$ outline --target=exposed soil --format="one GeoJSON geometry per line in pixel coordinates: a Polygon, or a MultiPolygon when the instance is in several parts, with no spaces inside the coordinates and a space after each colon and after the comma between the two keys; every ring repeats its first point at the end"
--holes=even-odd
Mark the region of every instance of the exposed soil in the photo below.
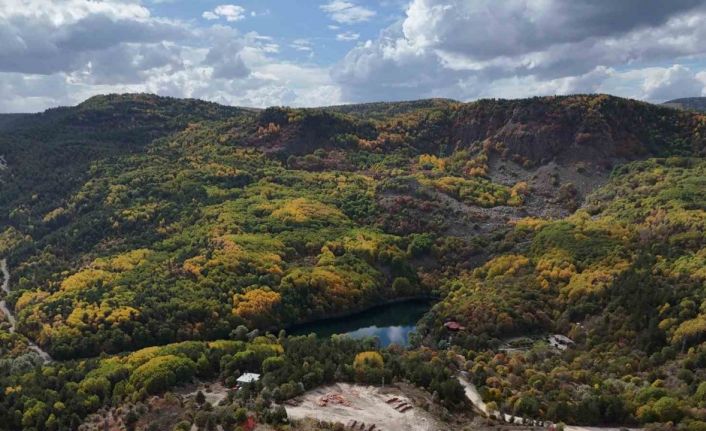
{"type": "Polygon", "coordinates": [[[302,395],[295,400],[296,405],[285,405],[289,419],[315,418],[322,421],[333,422],[339,422],[345,425],[347,429],[360,429],[369,430],[374,425],[373,431],[394,431],[399,430],[422,431],[437,431],[448,430],[450,425],[440,421],[418,404],[419,400],[414,400],[396,386],[381,388],[375,387],[341,383],[318,388],[302,395]]]}
{"type": "MultiPolygon", "coordinates": [[[[8,268],[6,259],[2,259],[0,262],[0,271],[2,274],[2,283],[1,288],[5,295],[9,295],[10,292],[9,285],[10,274],[8,268]]],[[[10,325],[9,332],[15,332],[16,322],[15,317],[7,305],[6,300],[0,300],[0,309],[10,325]]]]}
{"type": "Polygon", "coordinates": [[[214,406],[219,405],[221,401],[225,400],[228,396],[229,389],[224,386],[219,382],[215,382],[210,384],[197,384],[196,386],[192,385],[182,390],[176,391],[176,393],[183,396],[185,400],[194,399],[199,391],[200,391],[204,394],[206,402],[214,406]]]}

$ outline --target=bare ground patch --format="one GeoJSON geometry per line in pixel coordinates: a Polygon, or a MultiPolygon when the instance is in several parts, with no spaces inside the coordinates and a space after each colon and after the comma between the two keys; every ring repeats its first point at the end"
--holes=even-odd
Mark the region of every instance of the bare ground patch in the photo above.
{"type": "Polygon", "coordinates": [[[298,405],[285,405],[289,419],[314,418],[321,421],[334,422],[339,422],[346,425],[346,429],[366,430],[383,431],[407,430],[412,431],[437,431],[448,430],[448,425],[439,421],[430,413],[417,405],[411,398],[395,387],[379,388],[377,387],[341,383],[333,385],[324,386],[308,392],[299,397],[295,401],[298,405]]]}

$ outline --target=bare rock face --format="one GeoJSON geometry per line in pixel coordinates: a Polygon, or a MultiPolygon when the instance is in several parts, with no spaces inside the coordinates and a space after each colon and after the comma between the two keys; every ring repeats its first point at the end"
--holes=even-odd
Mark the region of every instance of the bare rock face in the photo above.
{"type": "Polygon", "coordinates": [[[452,140],[462,145],[468,145],[476,141],[486,142],[506,157],[517,159],[524,163],[539,165],[553,161],[565,165],[581,161],[591,163],[601,168],[610,169],[616,161],[638,159],[652,155],[662,155],[681,139],[686,149],[701,155],[706,147],[706,138],[695,137],[691,131],[705,127],[703,118],[692,114],[671,111],[645,103],[601,95],[592,96],[549,97],[507,101],[501,100],[481,101],[465,105],[459,110],[454,123],[452,140]],[[670,124],[680,122],[688,127],[677,128],[670,124]],[[658,130],[673,132],[667,134],[655,132],[658,130]]]}
{"type": "MultiPolygon", "coordinates": [[[[271,147],[286,154],[304,154],[318,148],[354,149],[362,141],[375,142],[376,149],[387,150],[396,145],[408,145],[421,153],[438,154],[466,148],[472,152],[489,151],[526,168],[535,168],[553,162],[561,166],[571,166],[581,163],[584,171],[610,171],[616,164],[648,157],[674,154],[699,156],[706,154],[706,118],[697,114],[606,95],[559,96],[514,100],[482,100],[465,104],[449,101],[436,101],[417,110],[405,111],[374,121],[356,114],[356,106],[327,108],[307,110],[305,115],[283,108],[271,108],[261,112],[258,123],[260,130],[247,143],[258,147],[271,147]],[[397,134],[399,141],[388,138],[390,134],[397,134]]],[[[360,110],[370,109],[362,104],[360,110]]]]}
{"type": "Polygon", "coordinates": [[[493,182],[511,187],[520,182],[525,182],[531,191],[521,207],[471,207],[437,195],[437,202],[481,225],[483,231],[492,230],[512,219],[529,216],[555,218],[566,216],[581,206],[585,197],[604,183],[615,166],[634,160],[655,156],[678,155],[703,155],[706,151],[706,119],[698,114],[605,95],[578,95],[562,97],[547,97],[516,100],[482,100],[470,103],[462,103],[446,100],[421,101],[414,105],[400,103],[361,105],[304,110],[290,110],[286,108],[270,108],[259,113],[257,128],[244,143],[276,156],[286,158],[290,167],[309,170],[335,169],[348,170],[350,166],[345,156],[346,152],[368,147],[380,153],[406,147],[410,154],[430,154],[446,156],[462,149],[471,158],[482,156],[486,161],[484,176],[493,182]],[[385,112],[385,115],[372,115],[371,112],[385,112]]]}

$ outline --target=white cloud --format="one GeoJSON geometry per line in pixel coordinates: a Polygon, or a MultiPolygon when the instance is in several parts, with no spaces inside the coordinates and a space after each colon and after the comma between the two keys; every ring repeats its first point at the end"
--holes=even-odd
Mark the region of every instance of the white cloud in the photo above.
{"type": "Polygon", "coordinates": [[[202,64],[205,66],[210,66],[212,70],[211,78],[218,79],[234,79],[247,77],[251,72],[242,57],[243,46],[239,41],[235,40],[220,45],[216,45],[210,49],[202,64]]]}
{"type": "Polygon", "coordinates": [[[653,68],[649,70],[642,86],[644,92],[643,96],[645,99],[657,101],[664,101],[677,98],[700,96],[706,86],[703,80],[701,79],[688,68],[678,64],[668,68],[653,68]]]}
{"type": "Polygon", "coordinates": [[[57,104],[57,100],[66,100],[70,88],[67,84],[64,77],[58,75],[54,75],[49,77],[40,75],[26,75],[18,73],[0,73],[0,94],[4,95],[0,99],[0,112],[35,112],[57,104]]]}
{"type": "Polygon", "coordinates": [[[59,0],[55,1],[39,0],[3,0],[0,4],[0,17],[6,19],[10,17],[21,17],[32,19],[43,17],[54,26],[58,26],[77,21],[90,15],[100,14],[113,17],[117,19],[150,19],[150,10],[136,2],[128,2],[117,0],[87,1],[83,0],[59,0]]]}
{"type": "Polygon", "coordinates": [[[331,19],[339,23],[345,24],[349,24],[367,21],[377,14],[376,12],[370,9],[360,6],[348,1],[342,0],[333,0],[328,3],[321,5],[320,9],[327,13],[331,19]]]}
{"type": "Polygon", "coordinates": [[[241,20],[245,18],[245,14],[246,10],[242,6],[230,4],[225,4],[218,6],[211,11],[207,11],[203,12],[202,17],[208,20],[216,20],[220,18],[225,18],[229,22],[233,22],[241,20]]]}
{"type": "Polygon", "coordinates": [[[253,17],[267,16],[271,14],[271,10],[269,9],[264,9],[264,10],[260,12],[252,11],[250,12],[250,16],[253,17]]]}
{"type": "Polygon", "coordinates": [[[178,97],[196,97],[234,105],[258,106],[279,105],[311,106],[360,101],[406,99],[441,96],[466,100],[481,97],[515,97],[583,92],[606,92],[654,101],[706,94],[706,9],[695,0],[655,2],[646,7],[642,0],[624,0],[620,2],[590,2],[510,0],[501,3],[489,0],[409,0],[404,9],[404,16],[373,40],[362,41],[347,25],[371,19],[376,13],[351,1],[329,1],[320,8],[334,20],[329,27],[339,41],[360,41],[334,66],[311,64],[314,52],[326,44],[317,39],[298,38],[284,43],[282,50],[279,41],[260,33],[241,33],[225,23],[241,20],[251,13],[237,5],[222,5],[203,13],[214,22],[176,20],[155,16],[138,0],[0,0],[0,112],[34,111],[57,105],[74,104],[94,94],[113,92],[151,92],[178,97]],[[282,59],[296,51],[297,62],[282,59]]]}
{"type": "MultiPolygon", "coordinates": [[[[196,97],[234,105],[263,106],[287,104],[296,106],[340,103],[340,92],[332,81],[328,69],[320,66],[295,64],[277,58],[280,47],[272,38],[256,33],[241,34],[232,27],[218,24],[207,27],[152,16],[148,10],[136,3],[108,0],[91,2],[80,0],[30,0],[32,8],[25,7],[23,1],[8,0],[0,2],[0,95],[0,112],[19,112],[36,111],[53,106],[75,104],[95,94],[129,92],[150,92],[177,97],[196,97]]],[[[296,46],[311,46],[300,40],[296,46]]]]}
{"type": "Polygon", "coordinates": [[[345,31],[347,32],[340,33],[336,35],[336,39],[340,41],[354,41],[359,39],[361,34],[349,31],[345,31]]]}
{"type": "MultiPolygon", "coordinates": [[[[137,4],[110,0],[91,2],[75,0],[52,1],[44,0],[29,0],[25,3],[17,0],[0,1],[0,72],[12,72],[44,74],[74,71],[83,68],[101,52],[111,50],[115,53],[128,55],[124,51],[133,51],[134,45],[147,44],[158,44],[165,41],[177,41],[188,37],[188,31],[179,22],[151,17],[149,10],[137,4]]],[[[137,61],[135,67],[147,64],[137,61]]]]}
{"type": "Polygon", "coordinates": [[[313,52],[313,48],[312,43],[310,40],[303,38],[299,38],[301,39],[297,39],[293,40],[289,46],[294,49],[298,51],[309,52],[313,52]]]}
{"type": "MultiPolygon", "coordinates": [[[[505,95],[509,92],[495,84],[502,83],[515,90],[515,95],[526,94],[519,85],[526,85],[541,93],[609,90],[616,88],[635,94],[657,95],[657,91],[639,90],[640,86],[613,70],[631,65],[670,61],[677,63],[680,58],[706,59],[706,7],[696,0],[681,0],[653,3],[648,7],[638,0],[615,2],[574,2],[559,0],[511,0],[504,2],[489,0],[412,0],[407,7],[404,19],[383,31],[377,39],[355,47],[333,69],[333,77],[342,87],[344,97],[353,101],[364,101],[383,98],[388,100],[435,96],[469,99],[487,94],[489,88],[505,95]],[[631,82],[623,87],[625,79],[631,82]]],[[[696,90],[693,80],[689,89],[696,90]]]]}

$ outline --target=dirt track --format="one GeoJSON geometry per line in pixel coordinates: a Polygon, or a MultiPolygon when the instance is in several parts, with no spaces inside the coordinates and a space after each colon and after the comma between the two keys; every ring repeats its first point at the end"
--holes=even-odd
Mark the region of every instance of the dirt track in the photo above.
{"type": "MultiPolygon", "coordinates": [[[[459,376],[458,379],[459,383],[464,387],[464,391],[468,399],[474,407],[487,416],[491,413],[487,407],[476,387],[463,376],[459,376]]],[[[605,427],[586,427],[582,426],[566,425],[564,429],[567,431],[618,431],[622,430],[635,431],[643,431],[644,428],[605,427]]],[[[506,414],[504,415],[504,421],[511,424],[513,420],[517,424],[522,424],[524,419],[506,414]]],[[[524,422],[537,426],[534,419],[526,418],[524,422]]]]}
{"type": "MultiPolygon", "coordinates": [[[[10,274],[6,259],[2,259],[0,262],[0,271],[2,274],[2,281],[1,288],[5,295],[10,295],[10,274]]],[[[9,332],[15,332],[16,328],[16,319],[12,311],[7,305],[6,300],[0,300],[0,309],[3,313],[10,324],[9,332]]],[[[29,342],[29,347],[32,351],[36,352],[45,363],[52,362],[51,356],[34,343],[28,340],[29,342]]]]}

